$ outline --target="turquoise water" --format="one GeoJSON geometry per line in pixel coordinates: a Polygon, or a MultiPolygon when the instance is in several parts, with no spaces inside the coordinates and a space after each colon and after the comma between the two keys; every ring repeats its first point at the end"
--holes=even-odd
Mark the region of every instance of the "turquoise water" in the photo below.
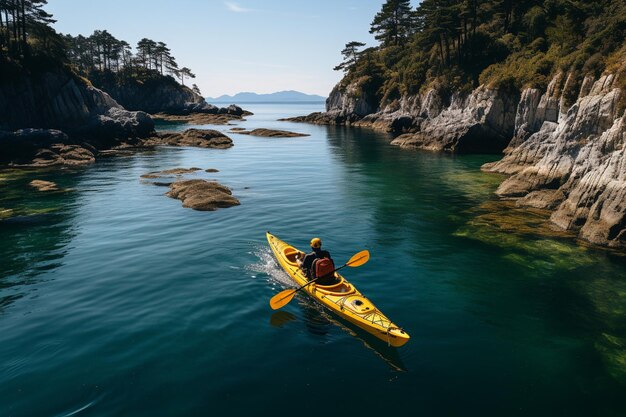
{"type": "Polygon", "coordinates": [[[502,178],[480,173],[479,166],[495,156],[453,156],[405,151],[388,145],[387,135],[366,130],[276,122],[276,118],[322,110],[320,105],[263,105],[248,105],[255,114],[239,126],[289,129],[312,134],[304,138],[272,139],[230,134],[236,145],[228,150],[168,148],[104,160],[86,169],[29,173],[0,172],[0,216],[18,215],[0,222],[0,416],[162,416],[414,413],[429,416],[623,416],[626,412],[626,262],[622,256],[587,246],[549,229],[542,213],[521,212],[495,201],[492,192],[502,178]],[[373,256],[367,264],[344,274],[413,338],[405,347],[396,350],[337,319],[303,296],[274,314],[267,301],[290,282],[273,260],[264,238],[266,229],[302,248],[312,236],[320,236],[338,263],[367,248],[373,256]],[[219,173],[195,173],[188,178],[213,178],[230,187],[242,205],[213,212],[195,212],[164,196],[167,189],[139,179],[145,172],[192,166],[219,169],[219,173]],[[26,186],[34,177],[54,181],[73,192],[39,194],[26,186]]]}

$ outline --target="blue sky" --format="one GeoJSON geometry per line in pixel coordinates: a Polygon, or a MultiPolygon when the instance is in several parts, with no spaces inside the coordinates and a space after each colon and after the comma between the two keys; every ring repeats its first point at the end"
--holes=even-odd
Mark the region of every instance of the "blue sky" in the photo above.
{"type": "Polygon", "coordinates": [[[106,29],[119,39],[123,39],[134,45],[142,36],[167,43],[180,65],[190,67],[197,77],[195,81],[207,97],[246,91],[264,93],[292,89],[326,96],[341,77],[340,73],[331,69],[341,61],[340,51],[347,41],[356,40],[365,42],[370,46],[376,43],[368,32],[370,23],[383,4],[383,0],[240,0],[233,1],[212,0],[50,0],[46,8],[59,21],[54,25],[57,31],[74,35],[91,33],[96,29],[106,29]]]}

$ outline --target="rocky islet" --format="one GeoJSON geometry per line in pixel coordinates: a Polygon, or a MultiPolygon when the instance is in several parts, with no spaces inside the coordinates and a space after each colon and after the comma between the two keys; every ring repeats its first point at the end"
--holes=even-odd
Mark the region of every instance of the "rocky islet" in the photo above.
{"type": "Polygon", "coordinates": [[[232,195],[232,191],[228,188],[214,181],[209,181],[201,179],[191,179],[178,181],[170,184],[170,191],[165,194],[169,197],[181,200],[184,207],[202,211],[213,211],[218,209],[240,205],[240,201],[232,195]]]}

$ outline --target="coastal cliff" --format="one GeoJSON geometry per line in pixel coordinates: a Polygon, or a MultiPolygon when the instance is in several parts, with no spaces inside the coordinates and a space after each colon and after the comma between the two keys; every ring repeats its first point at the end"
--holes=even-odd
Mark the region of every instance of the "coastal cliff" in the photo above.
{"type": "Polygon", "coordinates": [[[128,112],[106,93],[94,87],[68,70],[59,67],[36,74],[20,74],[13,77],[3,78],[0,82],[0,130],[12,130],[27,128],[60,129],[75,137],[114,135],[120,138],[135,136],[145,136],[153,132],[153,125],[149,117],[143,112],[128,112]]]}
{"type": "Polygon", "coordinates": [[[88,77],[93,85],[106,92],[125,108],[129,110],[153,113],[186,114],[195,112],[206,113],[218,113],[218,107],[206,103],[204,98],[188,87],[178,83],[173,77],[159,74],[155,71],[146,71],[139,75],[123,71],[116,73],[109,71],[92,71],[88,77]]]}
{"type": "Polygon", "coordinates": [[[106,93],[94,87],[68,69],[58,66],[52,66],[40,72],[24,73],[15,73],[2,79],[0,83],[0,161],[28,160],[44,149],[58,156],[65,152],[75,162],[92,159],[92,151],[98,148],[107,148],[120,142],[145,138],[154,133],[154,123],[146,113],[138,111],[127,111],[106,93]],[[91,155],[83,158],[86,153],[91,155]]]}
{"type": "Polygon", "coordinates": [[[582,238],[593,243],[622,249],[626,248],[626,125],[623,102],[625,93],[616,74],[606,74],[596,79],[591,74],[581,79],[573,73],[557,73],[545,89],[527,88],[520,93],[512,90],[490,88],[482,85],[468,94],[455,93],[447,95],[433,88],[423,94],[404,97],[392,105],[378,108],[355,91],[354,87],[343,89],[335,87],[327,101],[327,112],[289,119],[295,121],[368,127],[397,134],[391,143],[402,147],[435,151],[466,152],[504,152],[504,157],[499,161],[485,165],[482,170],[510,175],[496,191],[500,197],[516,200],[519,206],[552,210],[551,221],[560,228],[576,232],[582,238]]]}
{"type": "Polygon", "coordinates": [[[450,93],[433,88],[422,94],[404,97],[381,108],[363,92],[358,92],[358,86],[353,84],[343,88],[339,85],[333,89],[326,103],[327,112],[288,119],[292,121],[322,124],[342,124],[361,127],[368,127],[397,134],[392,144],[407,148],[424,149],[434,151],[467,152],[500,152],[506,147],[513,133],[515,124],[515,111],[519,97],[515,92],[479,87],[470,94],[450,93]]]}
{"type": "Polygon", "coordinates": [[[566,105],[564,96],[557,91],[567,91],[567,84],[575,77],[558,74],[551,82],[546,92],[542,95],[535,89],[525,90],[517,110],[514,138],[500,161],[483,166],[484,170],[512,175],[498,187],[497,194],[503,197],[517,199],[517,205],[552,210],[551,221],[560,228],[576,231],[580,237],[593,243],[624,249],[626,244],[626,114],[620,104],[625,95],[613,74],[605,75],[596,80],[589,76],[584,78],[575,102],[570,106],[566,105]]]}

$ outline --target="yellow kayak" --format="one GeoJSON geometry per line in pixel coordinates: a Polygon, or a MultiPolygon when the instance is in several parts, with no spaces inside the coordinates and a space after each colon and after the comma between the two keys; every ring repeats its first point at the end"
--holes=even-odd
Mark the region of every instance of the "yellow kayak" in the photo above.
{"type": "MultiPolygon", "coordinates": [[[[312,297],[338,315],[392,346],[397,347],[403,346],[411,338],[406,332],[394,324],[351,284],[339,274],[335,273],[338,283],[328,286],[324,286],[314,283],[302,289],[312,297]]],[[[300,287],[309,281],[296,263],[296,256],[300,251],[271,234],[267,231],[266,236],[269,244],[280,265],[300,287]]]]}

